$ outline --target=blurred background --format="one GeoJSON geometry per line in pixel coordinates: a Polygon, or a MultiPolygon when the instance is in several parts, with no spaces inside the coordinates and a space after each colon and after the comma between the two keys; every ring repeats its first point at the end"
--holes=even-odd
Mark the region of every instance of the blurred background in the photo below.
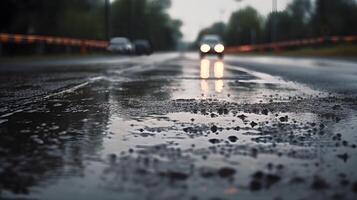
{"type": "MultiPolygon", "coordinates": [[[[1,0],[0,5],[0,33],[58,37],[76,39],[102,41],[108,41],[114,37],[125,37],[131,40],[144,39],[149,41],[155,51],[184,50],[195,48],[202,35],[209,34],[216,34],[221,36],[228,47],[238,47],[244,45],[268,44],[286,41],[323,37],[327,40],[309,45],[294,45],[291,49],[295,50],[303,48],[311,53],[311,48],[323,47],[326,54],[333,53],[340,55],[356,55],[355,35],[357,35],[357,27],[355,23],[357,16],[357,5],[356,0],[220,0],[193,1],[187,0],[52,0],[1,0]],[[336,35],[340,38],[327,38],[336,35]]],[[[60,53],[78,53],[83,45],[74,45],[76,42],[58,42],[54,44],[43,38],[35,38],[33,42],[28,42],[28,38],[15,38],[10,35],[1,35],[0,40],[1,55],[18,55],[60,53]]],[[[99,45],[96,49],[89,45],[86,50],[92,50],[98,52],[105,52],[105,45],[99,45]]],[[[230,51],[236,53],[241,50],[230,51]]],[[[280,47],[273,50],[282,50],[280,47]]]]}

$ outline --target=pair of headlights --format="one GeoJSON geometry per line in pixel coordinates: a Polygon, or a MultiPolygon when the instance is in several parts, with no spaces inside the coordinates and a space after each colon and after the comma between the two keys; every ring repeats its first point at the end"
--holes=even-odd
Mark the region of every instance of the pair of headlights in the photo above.
{"type": "MultiPolygon", "coordinates": [[[[224,45],[222,44],[218,44],[214,46],[214,51],[217,53],[222,53],[224,50],[224,45]]],[[[206,53],[208,53],[211,49],[211,47],[207,44],[202,44],[200,48],[201,52],[206,53]]]]}

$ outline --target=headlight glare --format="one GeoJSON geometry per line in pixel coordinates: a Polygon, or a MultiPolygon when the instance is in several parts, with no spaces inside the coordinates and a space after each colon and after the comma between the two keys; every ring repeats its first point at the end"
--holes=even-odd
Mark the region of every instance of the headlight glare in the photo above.
{"type": "Polygon", "coordinates": [[[201,52],[206,53],[210,51],[210,46],[206,44],[203,44],[203,46],[202,44],[200,48],[201,52]]]}
{"type": "Polygon", "coordinates": [[[216,44],[218,45],[215,45],[214,50],[218,53],[222,53],[224,50],[224,45],[220,44],[216,44]]]}

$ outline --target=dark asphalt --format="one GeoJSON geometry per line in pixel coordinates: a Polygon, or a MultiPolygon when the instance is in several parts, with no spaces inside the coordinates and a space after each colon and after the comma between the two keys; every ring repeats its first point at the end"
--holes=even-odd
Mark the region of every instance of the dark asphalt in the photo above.
{"type": "Polygon", "coordinates": [[[227,56],[225,60],[210,58],[199,60],[197,54],[166,53],[143,57],[124,57],[102,56],[87,58],[73,58],[32,61],[20,61],[0,64],[0,199],[165,199],[357,199],[357,194],[357,134],[357,62],[328,59],[268,57],[227,56]]]}

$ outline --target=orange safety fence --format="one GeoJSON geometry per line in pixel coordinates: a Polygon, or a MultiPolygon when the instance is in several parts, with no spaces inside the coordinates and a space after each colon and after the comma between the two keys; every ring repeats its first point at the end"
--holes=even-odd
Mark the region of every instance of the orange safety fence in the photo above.
{"type": "Polygon", "coordinates": [[[325,37],[311,38],[299,40],[295,40],[287,41],[272,43],[265,44],[251,45],[245,45],[233,47],[227,47],[227,52],[230,53],[244,52],[263,51],[274,50],[278,50],[291,47],[298,47],[308,45],[313,45],[329,43],[347,42],[351,43],[352,42],[356,42],[357,40],[357,35],[355,36],[333,36],[325,37]]]}
{"type": "Polygon", "coordinates": [[[78,46],[84,48],[94,48],[103,49],[107,48],[108,44],[108,41],[92,40],[79,39],[60,37],[44,36],[34,35],[12,34],[4,33],[0,33],[0,43],[10,43],[23,44],[42,43],[52,45],[74,46],[78,46]]]}

